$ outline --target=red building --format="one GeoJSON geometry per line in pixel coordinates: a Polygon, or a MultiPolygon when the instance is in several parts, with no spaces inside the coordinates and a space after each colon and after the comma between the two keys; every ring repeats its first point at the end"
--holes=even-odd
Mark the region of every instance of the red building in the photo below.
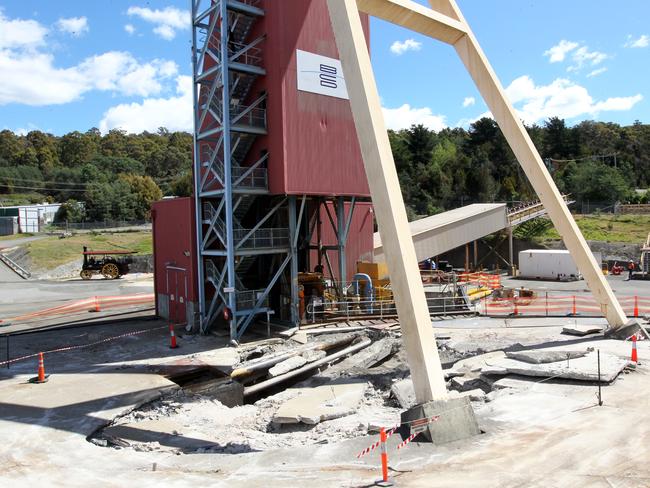
{"type": "MultiPolygon", "coordinates": [[[[198,306],[186,307],[189,322],[199,323],[203,332],[227,319],[232,339],[236,341],[256,317],[273,315],[273,319],[295,324],[299,321],[299,272],[312,270],[320,263],[326,279],[345,282],[353,274],[356,260],[372,252],[373,219],[369,200],[369,191],[333,33],[325,0],[234,0],[216,4],[209,1],[192,13],[194,29],[194,79],[196,83],[195,182],[194,228],[187,222],[178,226],[174,220],[187,219],[192,210],[186,199],[165,201],[155,205],[156,282],[159,313],[172,310],[170,297],[179,293],[169,288],[179,280],[167,280],[169,263],[181,263],[188,279],[196,280],[196,293],[183,298],[198,306]],[[197,264],[192,272],[188,259],[197,264]],[[190,256],[175,257],[189,250],[190,256]],[[175,230],[161,229],[171,225],[175,230]]],[[[362,19],[368,33],[368,17],[362,19]]]]}

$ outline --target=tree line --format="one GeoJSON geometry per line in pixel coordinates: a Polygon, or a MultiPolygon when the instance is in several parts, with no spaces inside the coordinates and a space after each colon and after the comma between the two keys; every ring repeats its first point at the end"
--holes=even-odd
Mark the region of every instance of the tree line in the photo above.
{"type": "MultiPolygon", "coordinates": [[[[483,202],[524,202],[536,199],[536,195],[496,123],[491,118],[483,118],[473,123],[467,130],[460,128],[448,128],[436,133],[420,125],[399,131],[388,131],[404,198],[410,218],[431,214],[470,203],[483,202]]],[[[646,196],[637,194],[634,189],[647,189],[650,185],[650,126],[636,122],[629,127],[611,123],[585,121],[569,128],[563,119],[551,118],[543,124],[527,127],[528,132],[561,192],[570,194],[578,203],[597,202],[611,205],[618,202],[646,203],[646,196]]]]}
{"type": "MultiPolygon", "coordinates": [[[[192,135],[182,132],[169,132],[162,127],[157,133],[128,134],[115,129],[103,135],[96,129],[56,136],[39,131],[19,135],[7,130],[0,131],[0,203],[7,204],[35,203],[44,199],[65,203],[60,218],[71,221],[92,220],[136,220],[148,218],[151,203],[165,195],[188,196],[192,194],[192,135]]],[[[421,125],[398,131],[388,132],[408,213],[411,219],[476,202],[513,202],[534,200],[536,196],[496,123],[491,118],[482,118],[467,128],[450,128],[435,132],[421,125]]],[[[541,124],[526,128],[561,191],[570,194],[579,202],[623,202],[646,203],[647,197],[634,191],[650,187],[650,126],[636,122],[630,126],[602,122],[586,121],[568,127],[563,119],[552,118],[541,124]]]]}
{"type": "Polygon", "coordinates": [[[8,130],[0,131],[0,201],[4,205],[35,203],[46,201],[65,203],[57,218],[70,221],[137,220],[149,219],[150,204],[166,195],[188,196],[192,194],[192,135],[182,132],[170,132],[162,128],[156,133],[129,134],[120,130],[112,130],[103,136],[97,128],[83,133],[76,131],[59,137],[39,131],[32,131],[25,135],[18,135],[8,130]]]}

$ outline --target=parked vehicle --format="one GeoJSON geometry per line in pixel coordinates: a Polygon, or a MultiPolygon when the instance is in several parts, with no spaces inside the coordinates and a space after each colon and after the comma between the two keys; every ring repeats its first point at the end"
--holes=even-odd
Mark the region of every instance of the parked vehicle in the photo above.
{"type": "Polygon", "coordinates": [[[90,280],[94,274],[102,274],[105,279],[116,279],[129,273],[129,264],[133,263],[131,257],[136,251],[119,250],[101,251],[89,251],[84,245],[83,252],[83,263],[80,275],[83,280],[90,280]]]}

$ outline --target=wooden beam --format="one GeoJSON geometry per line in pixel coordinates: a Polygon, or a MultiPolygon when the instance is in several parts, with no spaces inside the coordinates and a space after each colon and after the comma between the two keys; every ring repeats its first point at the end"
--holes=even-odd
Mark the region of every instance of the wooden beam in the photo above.
{"type": "MultiPolygon", "coordinates": [[[[453,45],[495,119],[558,232],[563,238],[565,244],[612,328],[620,327],[627,322],[627,318],[585,240],[525,128],[519,116],[508,100],[502,87],[473,33],[465,21],[454,0],[444,0],[452,11],[457,12],[458,17],[465,25],[467,33],[453,45]]],[[[432,5],[443,0],[431,1],[432,5]]]]}
{"type": "Polygon", "coordinates": [[[424,291],[393,157],[382,113],[379,96],[357,7],[355,0],[328,0],[328,6],[345,78],[358,137],[389,272],[416,396],[418,403],[447,399],[445,383],[424,291]]]}
{"type": "Polygon", "coordinates": [[[465,34],[465,25],[457,20],[437,11],[432,10],[411,0],[357,0],[358,9],[365,13],[449,44],[453,44],[465,34]]]}

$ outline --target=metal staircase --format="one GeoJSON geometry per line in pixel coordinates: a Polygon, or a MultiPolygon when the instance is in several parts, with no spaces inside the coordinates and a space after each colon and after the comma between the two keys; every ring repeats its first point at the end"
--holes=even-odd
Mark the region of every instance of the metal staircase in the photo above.
{"type": "Polygon", "coordinates": [[[193,38],[193,59],[195,91],[195,184],[197,235],[199,262],[199,303],[202,331],[206,332],[226,306],[231,312],[230,332],[232,340],[238,340],[256,315],[268,311],[268,295],[287,265],[290,245],[289,228],[269,226],[272,222],[287,222],[276,215],[289,210],[288,198],[269,196],[267,165],[269,154],[252,155],[251,150],[259,136],[267,134],[266,93],[252,93],[257,80],[266,74],[263,62],[263,36],[254,37],[255,25],[264,15],[260,0],[192,0],[193,38]],[[266,259],[259,265],[270,267],[268,281],[263,289],[257,289],[265,278],[249,272],[259,259],[266,259]],[[285,260],[265,257],[286,254],[285,260]]]}

